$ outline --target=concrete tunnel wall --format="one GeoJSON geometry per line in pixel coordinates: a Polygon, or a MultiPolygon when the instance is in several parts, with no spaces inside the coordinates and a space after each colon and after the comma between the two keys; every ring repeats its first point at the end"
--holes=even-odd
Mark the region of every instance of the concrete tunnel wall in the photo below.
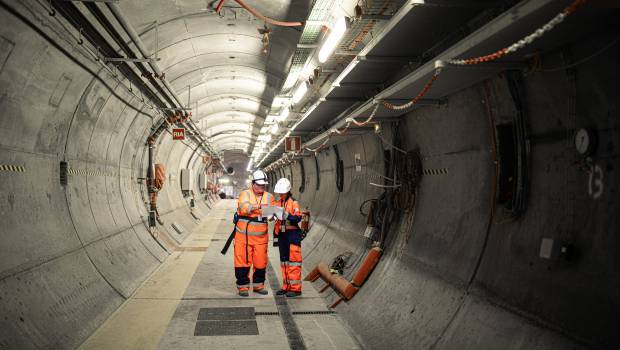
{"type": "MultiPolygon", "coordinates": [[[[4,54],[0,69],[0,164],[22,166],[23,172],[1,171],[0,221],[2,225],[0,241],[0,349],[75,348],[102,324],[165,259],[170,251],[155,241],[146,228],[146,190],[137,179],[146,176],[147,153],[145,142],[153,122],[150,118],[127,107],[91,76],[69,60],[34,32],[5,12],[0,12],[0,38],[4,54]],[[61,185],[59,163],[66,160],[70,168],[67,186],[61,185]]],[[[188,202],[181,194],[178,173],[189,162],[195,174],[204,167],[191,150],[165,135],[159,139],[155,160],[177,175],[174,181],[167,180],[159,196],[159,209],[165,223],[159,234],[166,234],[180,242],[198,222],[190,213],[188,202]],[[170,225],[174,222],[181,224],[185,232],[179,235],[170,225]]],[[[137,108],[145,107],[97,65],[85,59],[67,45],[66,47],[137,108]]],[[[195,182],[196,203],[195,214],[203,218],[210,206],[199,193],[195,182]]],[[[51,33],[53,38],[64,45],[63,39],[51,33]]]]}
{"type": "MultiPolygon", "coordinates": [[[[490,118],[500,121],[515,112],[504,77],[497,77],[451,96],[445,106],[416,109],[401,119],[400,132],[404,149],[420,148],[424,169],[448,169],[446,174],[424,176],[417,191],[415,210],[393,224],[382,261],[353,300],[336,308],[367,348],[526,348],[619,347],[620,340],[615,328],[620,298],[618,284],[618,216],[617,183],[618,108],[617,71],[613,58],[620,53],[613,47],[608,54],[590,60],[573,71],[535,72],[525,77],[526,103],[532,130],[531,191],[526,214],[517,222],[503,222],[500,207],[492,207],[494,172],[490,118]],[[569,135],[575,128],[585,126],[599,130],[600,141],[593,163],[604,171],[604,190],[594,199],[592,176],[577,169],[569,135]],[[549,260],[539,258],[541,239],[547,237],[579,247],[578,260],[564,263],[555,255],[549,260]]],[[[145,175],[146,151],[144,144],[152,120],[126,107],[105,88],[18,21],[2,11],[0,37],[6,59],[0,63],[0,165],[24,166],[24,172],[2,171],[0,210],[0,348],[75,348],[95,330],[169,254],[145,230],[145,192],[136,179],[145,175]],[[59,183],[59,162],[64,159],[74,171],[65,187],[59,183]]],[[[344,191],[338,192],[335,181],[336,153],[331,149],[304,160],[305,190],[299,194],[302,177],[299,163],[270,174],[272,181],[283,175],[291,178],[295,195],[313,214],[313,228],[304,244],[304,265],[307,270],[348,250],[354,254],[345,275],[352,277],[367,250],[363,235],[366,219],[359,214],[360,203],[379,196],[383,190],[367,184],[380,181],[384,166],[382,145],[375,135],[356,136],[337,146],[344,165],[344,191]],[[362,172],[354,170],[355,153],[361,154],[362,172]]],[[[179,168],[185,168],[192,152],[166,135],[159,140],[155,156],[177,179],[167,182],[157,201],[165,224],[159,229],[180,243],[196,223],[179,188],[179,168]],[[174,221],[185,227],[185,234],[179,234],[170,226],[174,221]]],[[[583,57],[602,45],[599,39],[569,47],[575,57],[583,57]]],[[[556,67],[565,64],[558,52],[544,57],[545,66],[556,67]]],[[[208,212],[211,203],[198,200],[196,211],[199,218],[208,212]]],[[[189,162],[196,175],[203,166],[195,155],[189,162]]],[[[123,88],[115,91],[140,106],[123,88]]],[[[115,84],[112,78],[101,72],[107,83],[115,84]]]]}
{"type": "MultiPolygon", "coordinates": [[[[502,207],[494,204],[496,174],[492,124],[512,119],[516,109],[504,76],[498,76],[454,94],[442,107],[422,107],[401,118],[399,128],[402,147],[408,150],[419,148],[425,173],[417,190],[414,210],[400,215],[388,232],[385,254],[369,279],[350,302],[340,304],[337,309],[367,349],[444,349],[467,348],[479,349],[618,348],[620,341],[616,328],[620,296],[618,284],[618,229],[617,170],[619,165],[616,148],[619,141],[617,112],[620,91],[614,85],[619,76],[613,60],[618,54],[617,47],[613,53],[596,58],[574,70],[529,73],[525,78],[523,102],[531,130],[530,192],[527,212],[517,221],[506,220],[502,207]],[[593,165],[604,170],[604,186],[598,187],[589,173],[579,169],[571,134],[578,127],[594,128],[599,134],[599,147],[592,157],[593,165]],[[555,241],[551,259],[544,259],[539,256],[543,237],[555,241]],[[576,248],[576,258],[565,262],[560,256],[560,245],[571,243],[576,248]]],[[[344,167],[344,189],[340,193],[336,187],[336,157],[333,148],[318,153],[319,174],[318,178],[314,156],[302,158],[305,180],[304,192],[300,193],[302,166],[296,162],[270,173],[272,181],[284,175],[292,180],[293,195],[312,210],[313,225],[303,245],[305,272],[310,271],[320,260],[329,263],[339,254],[353,252],[344,274],[351,279],[368,249],[364,234],[366,219],[358,211],[364,200],[378,197],[382,191],[368,183],[384,183],[376,174],[383,174],[383,145],[376,136],[369,134],[352,138],[337,145],[344,167]],[[354,156],[357,152],[361,157],[362,171],[355,171],[354,156]]],[[[579,43],[543,57],[544,67],[562,67],[568,51],[580,58],[604,44],[600,41],[579,43]]],[[[338,298],[329,288],[325,294],[330,304],[338,298]]],[[[319,280],[314,287],[320,288],[325,284],[319,280]]]]}

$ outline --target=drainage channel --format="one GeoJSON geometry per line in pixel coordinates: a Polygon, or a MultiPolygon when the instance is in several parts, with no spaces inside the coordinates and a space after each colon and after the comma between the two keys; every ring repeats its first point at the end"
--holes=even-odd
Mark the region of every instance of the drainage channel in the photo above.
{"type": "MultiPolygon", "coordinates": [[[[327,310],[319,310],[313,311],[315,310],[311,311],[292,311],[291,314],[294,315],[325,315],[336,314],[336,312],[335,311],[327,310]]],[[[256,311],[258,312],[254,312],[255,316],[278,316],[281,314],[277,311],[256,311]]]]}
{"type": "Polygon", "coordinates": [[[306,348],[303,338],[295,321],[285,296],[276,295],[274,288],[280,285],[271,263],[269,262],[267,270],[267,278],[272,289],[272,293],[274,297],[278,311],[280,317],[287,336],[288,343],[291,350],[305,350],[306,348]]]}

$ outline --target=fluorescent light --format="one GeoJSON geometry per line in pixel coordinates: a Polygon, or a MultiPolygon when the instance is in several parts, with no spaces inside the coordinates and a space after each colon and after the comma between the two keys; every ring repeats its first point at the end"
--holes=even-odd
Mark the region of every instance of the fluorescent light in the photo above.
{"type": "Polygon", "coordinates": [[[279,125],[277,123],[275,124],[271,127],[271,130],[270,130],[272,134],[276,134],[277,133],[279,129],[279,125]]]}
{"type": "Polygon", "coordinates": [[[223,184],[229,184],[230,182],[231,181],[227,178],[220,178],[219,180],[218,178],[218,183],[223,184]]]}
{"type": "Polygon", "coordinates": [[[346,30],[346,21],[344,17],[340,17],[335,24],[331,32],[326,40],[323,44],[319,52],[318,58],[320,63],[325,63],[331,55],[342,38],[346,30]]]}
{"type": "Polygon", "coordinates": [[[247,168],[246,170],[249,171],[252,169],[253,161],[253,159],[250,159],[248,163],[247,168]]]}
{"type": "MultiPolygon", "coordinates": [[[[303,98],[306,93],[308,89],[307,85],[304,81],[299,86],[294,93],[292,98],[293,102],[294,103],[298,103],[303,98]]],[[[288,115],[288,107],[284,110],[287,111],[287,117],[288,115]]]]}
{"type": "Polygon", "coordinates": [[[290,111],[289,107],[285,107],[281,112],[277,119],[281,122],[287,119],[289,115],[290,111]]]}

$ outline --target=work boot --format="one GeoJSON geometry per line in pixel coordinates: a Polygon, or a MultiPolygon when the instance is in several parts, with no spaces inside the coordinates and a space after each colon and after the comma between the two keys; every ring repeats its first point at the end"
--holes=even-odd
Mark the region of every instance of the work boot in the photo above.
{"type": "Polygon", "coordinates": [[[246,290],[241,290],[238,292],[239,296],[243,297],[247,297],[249,296],[249,292],[246,290]]]}
{"type": "Polygon", "coordinates": [[[279,296],[286,295],[288,291],[283,289],[279,290],[276,292],[276,296],[277,295],[279,296]]]}
{"type": "Polygon", "coordinates": [[[286,293],[286,297],[290,298],[294,298],[302,295],[302,292],[299,292],[289,291],[286,293]]]}
{"type": "Polygon", "coordinates": [[[256,293],[263,295],[267,295],[268,294],[268,290],[266,288],[262,288],[260,289],[254,289],[253,292],[256,293]]]}

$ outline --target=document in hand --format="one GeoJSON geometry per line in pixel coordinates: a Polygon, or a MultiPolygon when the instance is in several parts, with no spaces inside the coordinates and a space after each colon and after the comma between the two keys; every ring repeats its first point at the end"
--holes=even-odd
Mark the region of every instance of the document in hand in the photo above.
{"type": "Polygon", "coordinates": [[[279,220],[282,220],[284,209],[283,207],[268,205],[263,207],[262,208],[262,213],[261,217],[271,218],[271,217],[275,215],[279,220]]]}

